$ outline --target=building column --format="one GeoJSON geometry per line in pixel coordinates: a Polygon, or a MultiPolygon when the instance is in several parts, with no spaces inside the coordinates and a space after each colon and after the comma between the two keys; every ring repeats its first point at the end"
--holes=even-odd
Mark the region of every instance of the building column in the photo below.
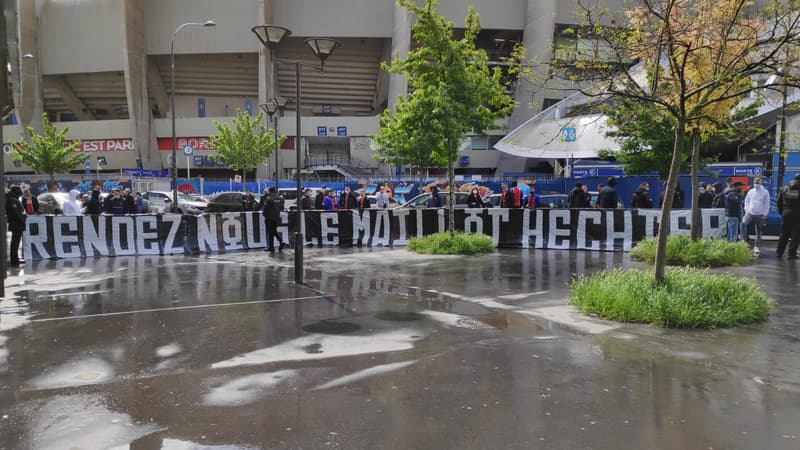
{"type": "Polygon", "coordinates": [[[161,169],[161,162],[158,152],[155,127],[153,121],[148,84],[148,63],[145,34],[146,28],[143,0],[121,0],[121,13],[124,51],[123,56],[123,63],[131,134],[137,154],[145,169],[161,169]]]}
{"type": "MultiPolygon", "coordinates": [[[[266,103],[269,98],[277,96],[279,92],[279,87],[277,84],[277,69],[272,58],[272,51],[259,42],[258,45],[260,46],[258,64],[259,69],[258,78],[258,105],[266,103]]],[[[273,11],[273,0],[262,0],[262,12],[261,16],[263,19],[259,24],[266,24],[283,25],[273,23],[274,18],[273,11]]],[[[273,179],[272,173],[274,170],[274,156],[269,158],[267,166],[262,165],[256,168],[256,177],[260,179],[273,179]]],[[[265,124],[267,128],[272,128],[275,124],[265,115],[265,124]]],[[[251,33],[250,35],[254,41],[258,42],[257,37],[251,33]]],[[[257,107],[260,112],[260,106],[257,107]]]]}
{"type": "MultiPolygon", "coordinates": [[[[551,45],[554,37],[557,12],[558,0],[527,0],[525,14],[526,19],[523,37],[523,45],[527,50],[527,58],[542,61],[549,61],[551,57],[551,45]]],[[[512,114],[509,121],[509,131],[513,130],[542,110],[542,106],[544,99],[544,90],[536,87],[529,80],[521,79],[517,83],[515,98],[519,105],[512,114]]],[[[526,169],[526,159],[503,153],[502,152],[495,175],[500,176],[506,172],[520,172],[526,169]]],[[[547,72],[539,73],[533,67],[534,74],[537,78],[545,76],[547,72]]],[[[542,70],[547,70],[546,65],[542,65],[542,70]]]]}
{"type": "Polygon", "coordinates": [[[23,127],[32,126],[37,130],[41,131],[42,127],[41,117],[44,111],[43,90],[41,67],[41,58],[38,40],[39,28],[39,17],[37,13],[35,0],[18,0],[5,3],[5,12],[7,24],[7,39],[9,46],[9,61],[11,65],[10,81],[14,87],[13,94],[18,122],[23,127]],[[22,58],[26,54],[30,54],[34,58],[22,58]]]}
{"type": "MultiPolygon", "coordinates": [[[[394,16],[391,46],[391,54],[388,63],[395,57],[404,58],[410,49],[411,39],[411,30],[412,18],[410,13],[404,8],[396,4],[394,6],[394,16]]],[[[408,89],[408,83],[404,75],[394,74],[389,75],[388,98],[388,108],[395,108],[399,96],[406,96],[408,89]]]]}

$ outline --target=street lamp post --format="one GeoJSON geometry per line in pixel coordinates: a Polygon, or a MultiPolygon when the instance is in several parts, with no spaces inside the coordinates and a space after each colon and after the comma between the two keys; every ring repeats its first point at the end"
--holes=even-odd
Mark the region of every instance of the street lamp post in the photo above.
{"type": "Polygon", "coordinates": [[[212,20],[208,20],[204,22],[190,22],[184,23],[177,27],[171,38],[170,50],[171,70],[171,95],[170,95],[171,109],[172,150],[171,151],[172,159],[170,167],[171,171],[171,180],[173,188],[172,210],[173,214],[178,212],[177,184],[177,158],[176,149],[177,145],[176,130],[175,92],[175,73],[174,50],[174,42],[177,35],[182,28],[189,26],[196,26],[211,27],[216,26],[216,22],[212,20]]]}
{"type": "MultiPolygon", "coordinates": [[[[297,230],[294,235],[294,245],[295,249],[294,262],[295,282],[303,285],[303,236],[301,231],[302,211],[302,201],[301,143],[300,145],[301,131],[301,68],[305,67],[324,72],[324,64],[326,60],[341,43],[337,40],[326,38],[306,38],[305,42],[320,60],[320,66],[304,64],[298,61],[272,57],[274,61],[295,65],[295,73],[296,93],[295,97],[296,115],[295,147],[296,157],[296,198],[297,230]]],[[[282,40],[292,34],[288,28],[272,25],[259,25],[251,29],[263,45],[274,51],[282,40]]]]}
{"type": "Polygon", "coordinates": [[[270,121],[274,120],[273,125],[275,149],[274,150],[274,155],[275,187],[278,188],[279,178],[279,172],[278,137],[278,118],[283,112],[289,100],[287,97],[272,97],[264,104],[259,105],[269,116],[270,121]]]}

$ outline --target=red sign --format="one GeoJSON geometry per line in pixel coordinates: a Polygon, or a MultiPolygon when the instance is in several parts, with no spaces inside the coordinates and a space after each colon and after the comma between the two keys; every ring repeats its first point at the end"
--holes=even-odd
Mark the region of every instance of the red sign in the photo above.
{"type": "MultiPolygon", "coordinates": [[[[87,140],[77,141],[81,143],[75,151],[78,152],[107,152],[130,151],[134,151],[135,147],[132,139],[128,138],[119,138],[115,139],[87,140]]],[[[65,147],[76,141],[72,141],[64,142],[65,147]]]]}
{"type": "MultiPolygon", "coordinates": [[[[191,145],[195,151],[211,151],[209,137],[178,137],[176,151],[180,151],[187,145],[191,145]]],[[[172,151],[172,138],[158,138],[157,141],[159,150],[164,151],[172,151]]]]}

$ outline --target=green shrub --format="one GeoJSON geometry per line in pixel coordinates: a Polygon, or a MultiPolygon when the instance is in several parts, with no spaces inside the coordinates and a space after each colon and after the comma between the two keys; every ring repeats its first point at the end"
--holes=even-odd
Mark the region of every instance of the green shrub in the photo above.
{"type": "MultiPolygon", "coordinates": [[[[732,265],[743,265],[752,263],[753,256],[746,242],[729,242],[723,239],[711,239],[707,238],[693,241],[688,236],[670,236],[667,242],[666,263],[670,265],[700,267],[716,267],[732,265]]],[[[631,251],[631,257],[651,264],[654,262],[657,242],[654,238],[639,242],[631,251]]]]}
{"type": "Polygon", "coordinates": [[[429,235],[419,238],[415,237],[410,239],[407,248],[411,251],[428,254],[442,254],[469,255],[485,253],[490,253],[495,249],[491,237],[481,234],[467,234],[460,232],[455,233],[452,238],[448,232],[429,235]]]}
{"type": "Polygon", "coordinates": [[[651,271],[632,269],[627,270],[615,269],[576,279],[570,284],[570,302],[578,307],[583,313],[594,314],[606,319],[623,322],[648,323],[666,327],[691,328],[705,328],[726,327],[738,324],[765,320],[773,303],[753,280],[737,278],[729,274],[712,274],[707,271],[689,268],[667,268],[664,283],[657,284],[651,271]]]}

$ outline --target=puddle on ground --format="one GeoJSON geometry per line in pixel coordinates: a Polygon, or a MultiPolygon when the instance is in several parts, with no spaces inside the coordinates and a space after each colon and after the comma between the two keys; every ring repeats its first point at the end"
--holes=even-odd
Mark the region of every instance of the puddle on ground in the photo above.
{"type": "Polygon", "coordinates": [[[334,320],[321,320],[321,321],[307,325],[302,327],[303,330],[310,333],[329,334],[335,335],[352,333],[362,329],[362,326],[358,324],[350,322],[334,320]]]}

